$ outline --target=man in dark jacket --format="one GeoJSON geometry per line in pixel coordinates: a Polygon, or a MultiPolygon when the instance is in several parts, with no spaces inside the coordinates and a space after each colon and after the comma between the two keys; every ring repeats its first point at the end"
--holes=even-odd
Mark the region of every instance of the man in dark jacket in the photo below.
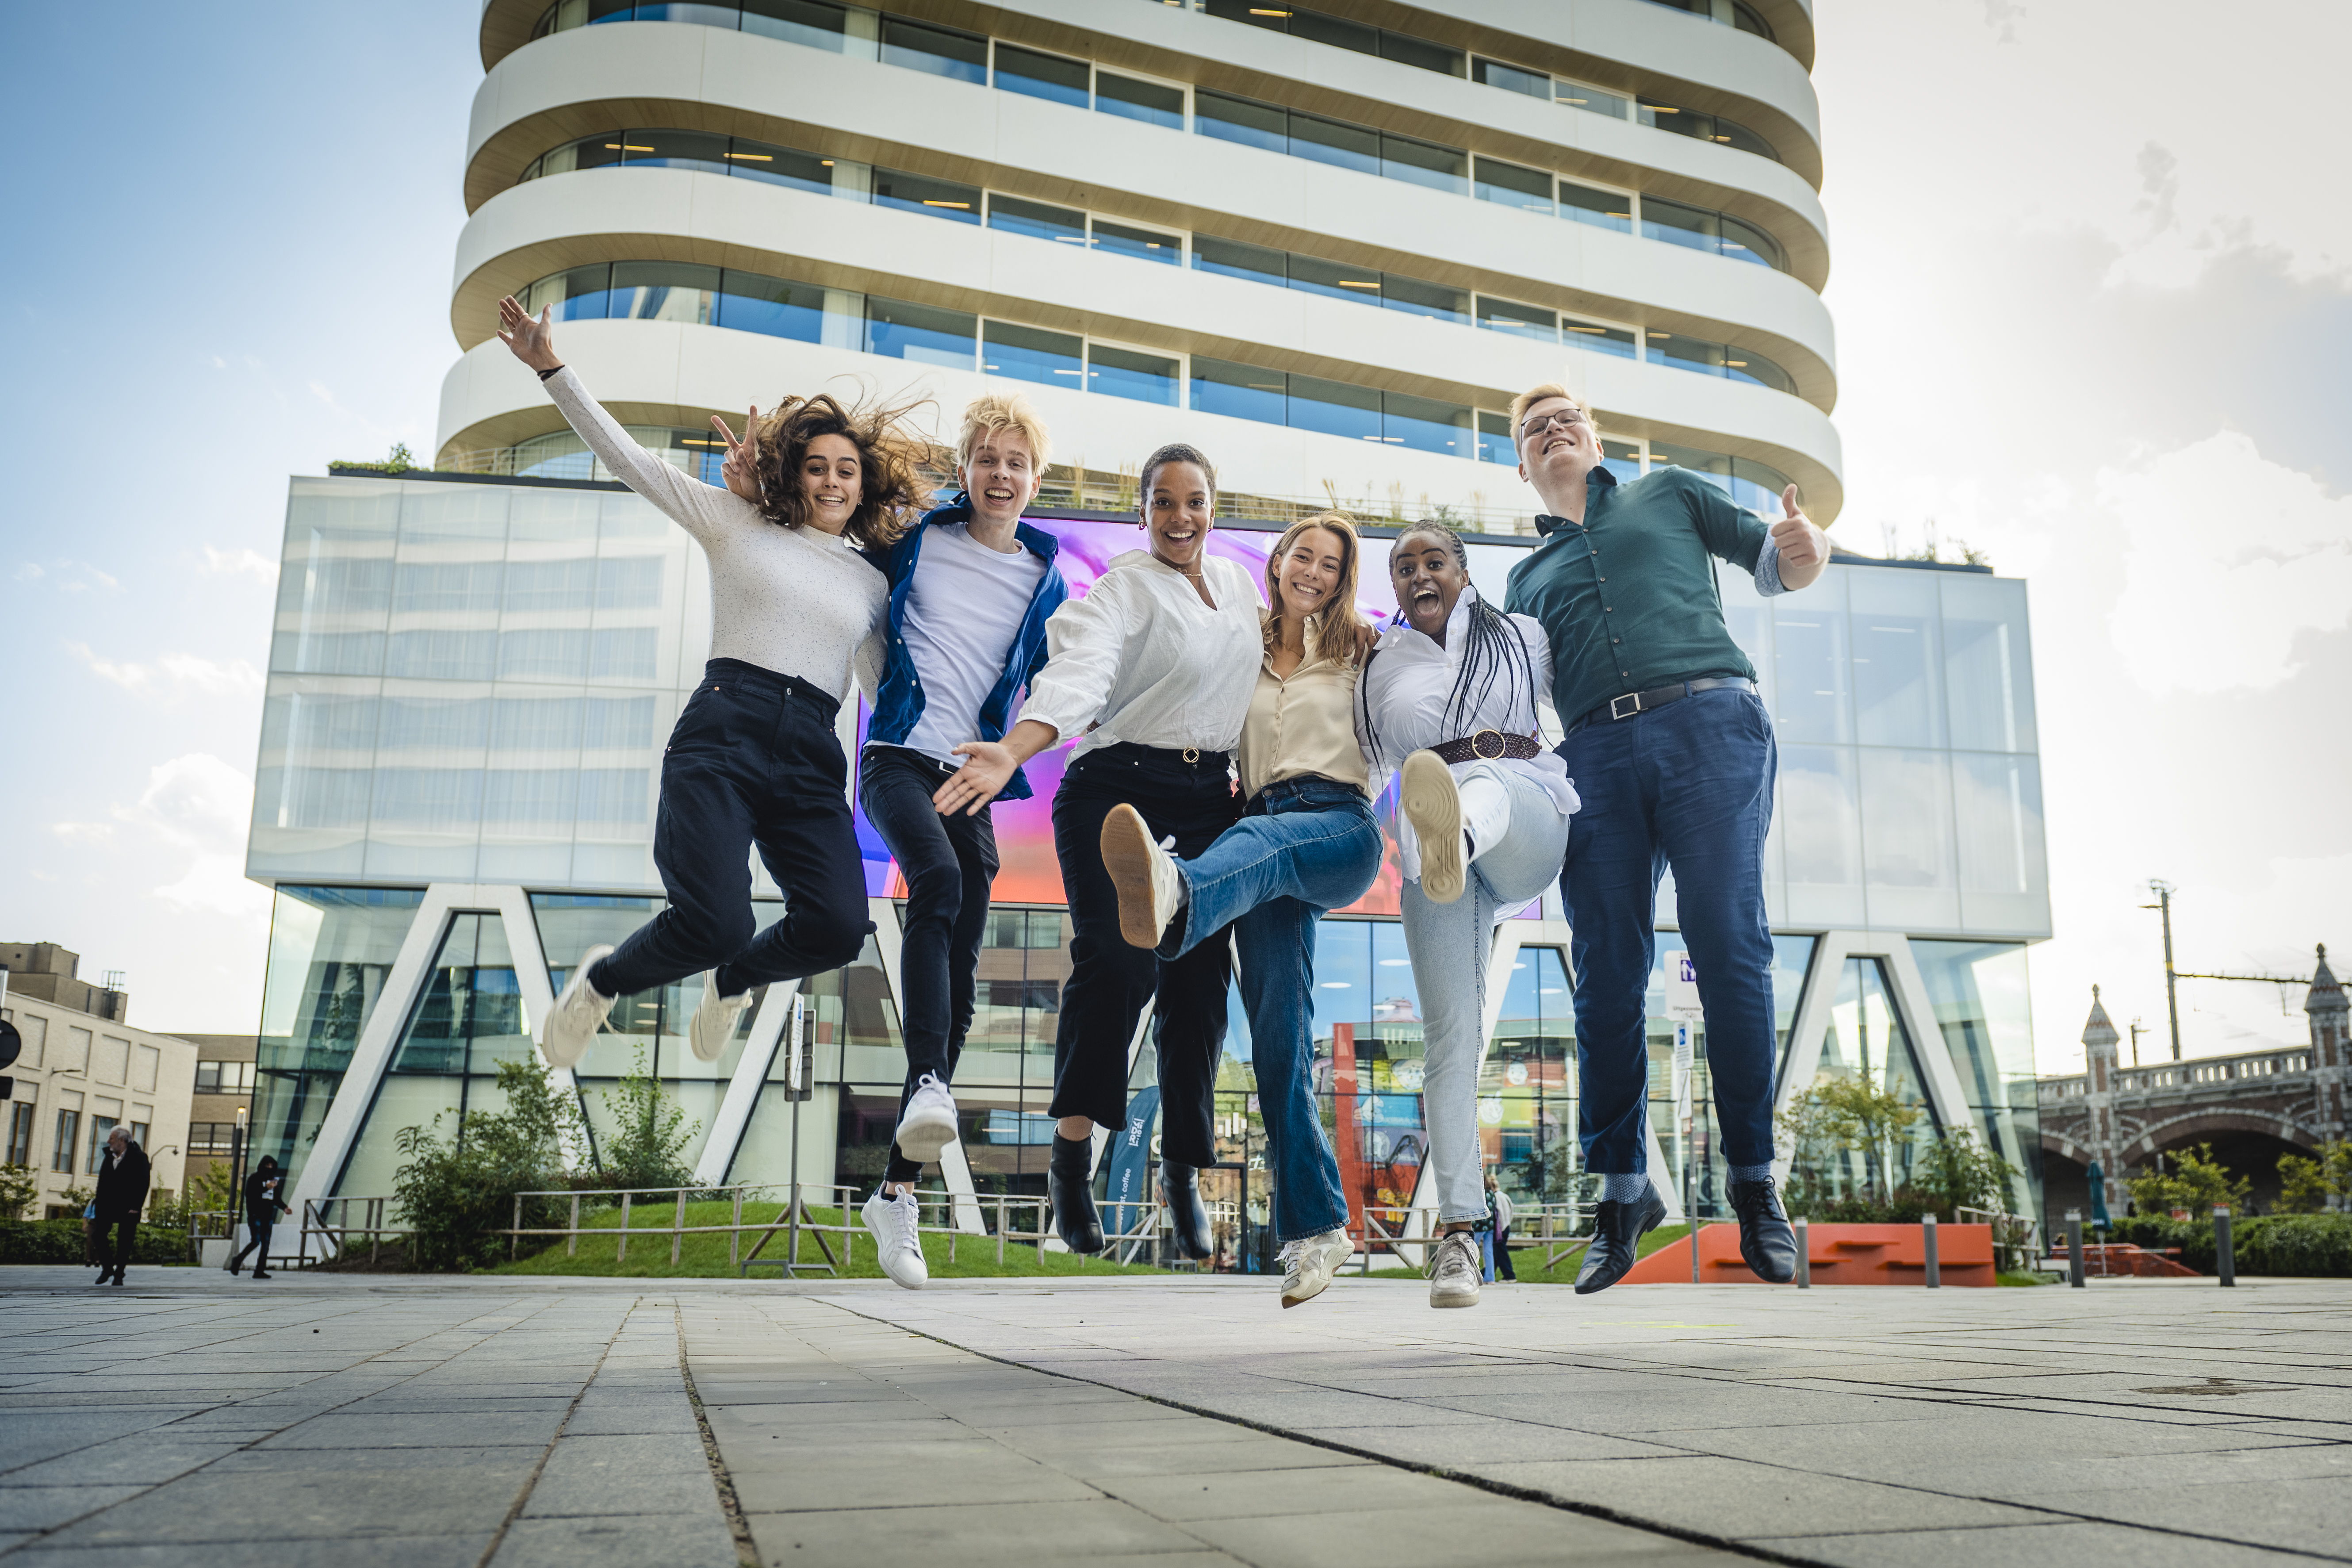
{"type": "Polygon", "coordinates": [[[280,1197],[284,1179],[274,1156],[265,1155],[245,1182],[243,1197],[249,1237],[247,1247],[237,1252],[229,1264],[229,1273],[239,1274],[244,1258],[249,1253],[257,1253],[253,1279],[258,1280],[269,1279],[267,1268],[273,1227],[279,1214],[291,1211],[280,1197]]]}
{"type": "Polygon", "coordinates": [[[139,1217],[144,1206],[150,1185],[150,1163],[124,1126],[118,1124],[110,1133],[96,1187],[94,1239],[101,1271],[96,1283],[123,1285],[123,1270],[135,1249],[139,1217]],[[110,1252],[110,1232],[113,1238],[110,1252]]]}

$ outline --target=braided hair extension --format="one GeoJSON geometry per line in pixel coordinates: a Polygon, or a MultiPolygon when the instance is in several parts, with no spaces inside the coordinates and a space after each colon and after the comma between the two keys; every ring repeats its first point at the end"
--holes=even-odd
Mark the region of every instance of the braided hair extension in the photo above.
{"type": "MultiPolygon", "coordinates": [[[[1464,732],[1470,719],[1499,679],[1509,695],[1511,688],[1522,680],[1531,706],[1537,694],[1532,661],[1524,639],[1484,595],[1475,597],[1467,617],[1466,635],[1458,663],[1456,679],[1445,708],[1447,727],[1458,734],[1464,732]]],[[[1405,541],[1423,533],[1443,538],[1462,571],[1469,592],[1466,545],[1453,528],[1430,521],[1410,526],[1391,545],[1391,561],[1405,541]]],[[[1368,700],[1364,707],[1367,733],[1378,755],[1380,743],[1368,700]]]]}

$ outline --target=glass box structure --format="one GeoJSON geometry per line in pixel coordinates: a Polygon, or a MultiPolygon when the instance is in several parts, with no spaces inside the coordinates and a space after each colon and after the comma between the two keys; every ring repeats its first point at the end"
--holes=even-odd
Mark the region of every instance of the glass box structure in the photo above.
{"type": "MultiPolygon", "coordinates": [[[[497,1064],[530,1054],[534,1028],[587,946],[617,939],[661,906],[650,850],[662,744],[709,646],[709,582],[699,552],[638,498],[611,484],[554,480],[339,478],[292,481],[247,872],[276,889],[254,1118],[257,1152],[278,1154],[305,1197],[388,1193],[398,1129],[495,1102],[497,1064]]],[[[1736,571],[1718,574],[1732,628],[1757,665],[1780,739],[1779,810],[1767,851],[1785,1101],[1825,1075],[1864,1077],[1920,1106],[1919,1141],[1965,1127],[2026,1172],[2011,1206],[2035,1213],[2038,1152],[2025,948],[2050,930],[2025,584],[1982,570],[1840,558],[1811,590],[1767,601],[1736,571]]],[[[559,1078],[579,1095],[593,1131],[609,1124],[603,1091],[639,1062],[687,1109],[698,1180],[868,1184],[881,1173],[903,1068],[897,1026],[897,871],[860,818],[876,932],[857,963],[800,985],[816,1070],[795,1143],[781,1040],[789,1003],[772,986],[715,1064],[684,1048],[698,979],[624,999],[585,1060],[559,1078]]],[[[1047,817],[1060,753],[1032,764],[1037,798],[996,807],[1003,863],[981,963],[979,1005],[955,1085],[964,1131],[943,1163],[951,1192],[1043,1191],[1055,1026],[1069,936],[1047,817]]],[[[1355,1203],[1412,1205],[1423,1152],[1420,1008],[1398,923],[1394,850],[1368,898],[1324,921],[1318,949],[1317,1081],[1355,1203]]],[[[1577,1073],[1565,928],[1553,893],[1504,923],[1494,963],[1500,1010],[1480,1092],[1486,1154],[1515,1196],[1558,1199],[1575,1190],[1577,1073]]],[[[1685,1138],[1674,1113],[1666,967],[1677,958],[1672,886],[1662,894],[1652,1013],[1654,1169],[1689,1184],[1703,1215],[1725,1213],[1708,1117],[1704,1027],[1696,1029],[1698,1117],[1685,1138]]],[[[1234,1192],[1260,1220],[1267,1190],[1243,1020],[1234,1007],[1220,1087],[1234,1192]]],[[[1134,541],[1132,519],[1045,513],[1075,593],[1134,541]]],[[[1496,595],[1525,540],[1472,542],[1473,578],[1496,595]]],[[[1213,548],[1256,568],[1275,536],[1228,521],[1213,548]]],[[[763,873],[756,884],[762,924],[782,910],[763,873]]],[[[854,746],[863,710],[847,703],[842,739],[854,746]]],[[[1363,607],[1391,612],[1376,573],[1363,607]]]]}

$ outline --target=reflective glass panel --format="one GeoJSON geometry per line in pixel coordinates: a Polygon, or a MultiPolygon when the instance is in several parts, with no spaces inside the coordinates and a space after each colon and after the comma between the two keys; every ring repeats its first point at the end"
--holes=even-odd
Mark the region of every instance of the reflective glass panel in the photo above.
{"type": "Polygon", "coordinates": [[[999,41],[995,46],[995,85],[1003,89],[1083,108],[1087,106],[1089,65],[1086,62],[1015,47],[999,41]]]}
{"type": "Polygon", "coordinates": [[[1717,254],[1721,251],[1718,214],[1655,197],[1644,196],[1642,205],[1642,237],[1717,254]]]}
{"type": "Polygon", "coordinates": [[[1171,129],[1183,129],[1183,94],[1182,89],[1097,70],[1095,79],[1095,110],[1171,129]]]}
{"type": "Polygon", "coordinates": [[[1652,330],[1644,333],[1648,356],[1673,368],[1717,376],[1724,375],[1722,345],[1705,342],[1686,335],[1652,330]]]}
{"type": "Polygon", "coordinates": [[[740,18],[740,7],[735,5],[709,4],[701,0],[638,0],[634,9],[636,21],[660,21],[736,29],[740,18]]]}
{"type": "Polygon", "coordinates": [[[1553,214],[1553,176],[1544,172],[1483,156],[1476,159],[1476,198],[1548,216],[1553,214]]]}
{"type": "Polygon", "coordinates": [[[1805,1212],[1817,1205],[1845,1199],[1885,1202],[1908,1183],[1918,1158],[1938,1134],[1920,1068],[1879,959],[1855,957],[1819,982],[1836,985],[1814,1080],[1855,1079],[1891,1095],[1915,1111],[1912,1126],[1882,1141],[1810,1139],[1800,1142],[1791,1175],[1791,1207],[1805,1212]]]}
{"type": "Polygon", "coordinates": [[[1290,113],[1286,150],[1294,155],[1343,168],[1376,174],[1381,173],[1381,135],[1370,129],[1306,114],[1290,113]]]}
{"type": "Polygon", "coordinates": [[[1256,282],[1285,286],[1287,279],[1287,256],[1283,251],[1195,233],[1192,244],[1192,264],[1195,268],[1256,282]]]}
{"type": "Polygon", "coordinates": [[[1576,223],[1629,233],[1633,230],[1633,200],[1630,195],[1562,181],[1558,185],[1558,216],[1576,223]]]}
{"type": "Polygon", "coordinates": [[[1778,162],[1777,150],[1761,135],[1735,121],[1716,115],[1712,120],[1711,139],[1717,142],[1778,162]]]}
{"type": "Polygon", "coordinates": [[[1969,573],[1936,574],[1941,596],[1948,699],[1952,744],[1960,749],[2010,752],[2036,750],[2035,722],[2024,583],[1969,573]]]}
{"type": "Polygon", "coordinates": [[[1945,753],[1932,751],[1865,747],[1858,753],[1869,915],[1874,925],[1888,929],[1954,929],[1959,924],[1959,901],[1956,867],[1950,776],[1945,753]]]}
{"type": "Polygon", "coordinates": [[[840,54],[844,50],[846,17],[843,8],[815,0],[746,0],[741,8],[741,31],[840,54]]]}
{"type": "Polygon", "coordinates": [[[534,317],[551,307],[553,321],[604,319],[609,310],[610,264],[594,264],[569,269],[535,282],[520,301],[534,317]]]}
{"type": "Polygon", "coordinates": [[[882,21],[880,58],[885,63],[961,80],[982,84],[986,80],[987,42],[984,38],[887,16],[882,21]]]}
{"type": "Polygon", "coordinates": [[[982,222],[982,194],[979,187],[909,174],[877,167],[872,172],[874,204],[975,225],[982,222]]]}
{"type": "Polygon", "coordinates": [[[1803,594],[1780,595],[1772,600],[1775,645],[1776,731],[1786,741],[1846,743],[1853,740],[1848,687],[1849,674],[1844,588],[1847,574],[1832,571],[1803,594]]]}
{"type": "Polygon", "coordinates": [[[1380,36],[1379,52],[1383,58],[1457,78],[1465,75],[1465,57],[1462,52],[1406,35],[1382,29],[1380,36]]]}
{"type": "Polygon", "coordinates": [[[1182,238],[1179,235],[1133,227],[1096,219],[1092,222],[1092,247],[1111,254],[1171,265],[1181,265],[1183,251],[1182,238]]]}
{"type": "Polygon", "coordinates": [[[1381,302],[1385,308],[1467,325],[1471,320],[1472,297],[1470,291],[1390,274],[1381,275],[1381,302]]]}
{"type": "Polygon", "coordinates": [[[1083,212],[999,195],[991,195],[988,202],[988,226],[1028,237],[1079,246],[1086,244],[1086,216],[1083,212]]]}
{"type": "Polygon", "coordinates": [[[833,163],[810,153],[779,146],[737,138],[730,142],[727,157],[730,172],[735,175],[783,185],[818,195],[834,194],[833,163]]]}
{"type": "Polygon", "coordinates": [[[698,132],[634,129],[623,133],[622,161],[625,166],[676,168],[723,174],[730,172],[728,137],[698,132]]]}
{"type": "Polygon", "coordinates": [[[2023,943],[1913,940],[1909,945],[1936,1012],[1936,1019],[1968,1099],[1979,1142],[2022,1170],[2009,1202],[2013,1213],[2039,1214],[2039,1122],[2026,952],[2023,943]]]}
{"type": "Polygon", "coordinates": [[[1288,426],[1353,438],[1376,441],[1381,438],[1381,395],[1377,391],[1293,374],[1287,377],[1288,395],[1286,422],[1288,426]]]}
{"type": "Polygon", "coordinates": [[[1507,414],[1481,410],[1476,416],[1476,454],[1480,460],[1515,465],[1517,461],[1516,447],[1507,414]]]}
{"type": "Polygon", "coordinates": [[[1289,152],[1288,114],[1281,108],[1196,89],[1194,95],[1194,130],[1199,134],[1278,153],[1289,152]]]}
{"type": "Polygon", "coordinates": [[[1474,442],[1472,411],[1468,408],[1389,391],[1381,395],[1381,435],[1384,443],[1451,457],[1471,458],[1474,442]]]}
{"type": "Polygon", "coordinates": [[[1937,574],[1924,571],[1859,567],[1847,570],[1857,739],[1865,745],[1940,747],[1946,743],[1942,710],[1942,668],[1937,574]]]}
{"type": "Polygon", "coordinates": [[[1635,356],[1635,335],[1631,330],[1607,326],[1564,316],[1560,318],[1563,342],[1570,346],[1615,357],[1631,358],[1635,356]]]}
{"type": "MultiPolygon", "coordinates": [[[[1640,443],[1616,440],[1604,437],[1602,440],[1603,465],[1622,482],[1628,482],[1640,477],[1643,469],[1640,443]]],[[[1516,462],[1516,457],[1506,459],[1516,462]]]]}
{"type": "Polygon", "coordinates": [[[719,268],[667,262],[619,262],[614,264],[611,316],[614,319],[655,320],[693,324],[710,325],[721,279],[719,268]]]}
{"type": "Polygon", "coordinates": [[[984,373],[1077,391],[1083,385],[1083,341],[1080,337],[992,321],[985,323],[982,368],[984,373]]]}
{"type": "Polygon", "coordinates": [[[2044,823],[2038,763],[2034,757],[1978,752],[1955,752],[1951,756],[1962,913],[1969,928],[2038,934],[2050,930],[2044,823]]]}
{"type": "Polygon", "coordinates": [[[1193,355],[1191,360],[1191,406],[1195,410],[1277,425],[1286,423],[1286,376],[1282,373],[1193,355]]]}
{"type": "Polygon", "coordinates": [[[1381,300],[1381,276],[1376,269],[1293,253],[1288,258],[1289,287],[1295,289],[1378,305],[1381,300]]]}
{"type": "Polygon", "coordinates": [[[972,369],[977,345],[977,318],[973,315],[869,296],[866,329],[866,353],[957,369],[972,369]]]}
{"type": "Polygon", "coordinates": [[[1628,118],[1631,108],[1630,101],[1624,96],[1576,82],[1559,80],[1555,83],[1557,100],[1560,104],[1584,111],[1599,113],[1620,120],[1628,118]]]}
{"type": "Polygon", "coordinates": [[[1842,747],[1781,744],[1775,817],[1782,840],[1788,890],[1788,920],[1801,925],[1861,924],[1866,918],[1863,898],[1859,790],[1853,751],[1842,747]]]}
{"type": "Polygon", "coordinates": [[[1725,374],[1731,379],[1765,386],[1782,392],[1793,394],[1796,390],[1793,378],[1775,363],[1750,350],[1727,344],[1724,351],[1725,374]]]}
{"type": "Polygon", "coordinates": [[[1470,195],[1469,157],[1464,151],[1383,133],[1381,137],[1381,173],[1384,177],[1404,181],[1456,195],[1470,195]]]}
{"type": "Polygon", "coordinates": [[[1544,308],[1520,304],[1480,295],[1476,300],[1477,326],[1539,342],[1557,342],[1559,339],[1557,313],[1544,308]]]}
{"type": "Polygon", "coordinates": [[[810,342],[824,342],[825,290],[821,288],[728,268],[723,274],[718,306],[718,323],[725,327],[810,342]]]}
{"type": "Polygon", "coordinates": [[[1547,100],[1552,98],[1552,79],[1547,74],[1531,71],[1478,57],[1472,61],[1472,79],[1483,84],[1547,100]]]}
{"type": "Polygon", "coordinates": [[[1103,345],[1092,345],[1089,350],[1087,386],[1090,391],[1174,407],[1179,403],[1180,366],[1175,359],[1103,345]]]}
{"type": "Polygon", "coordinates": [[[1718,215],[1721,236],[1721,254],[1732,258],[1778,269],[1786,269],[1784,252],[1779,243],[1759,227],[1727,215],[1718,215]]]}

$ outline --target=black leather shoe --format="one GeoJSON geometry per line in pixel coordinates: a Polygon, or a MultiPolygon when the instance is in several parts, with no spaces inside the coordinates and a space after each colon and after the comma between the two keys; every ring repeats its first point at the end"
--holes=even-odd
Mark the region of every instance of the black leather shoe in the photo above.
{"type": "Polygon", "coordinates": [[[1795,1235],[1777,1195],[1774,1180],[1768,1175],[1760,1181],[1728,1183],[1727,1196],[1738,1217],[1741,1256],[1752,1272],[1769,1283],[1788,1283],[1795,1278],[1797,1258],[1795,1235]]]}
{"type": "Polygon", "coordinates": [[[1105,1241],[1092,1194],[1092,1139],[1066,1140],[1055,1134],[1051,1149],[1048,1174],[1049,1194],[1056,1234],[1072,1252],[1088,1254],[1102,1251],[1105,1241]]]}
{"type": "Polygon", "coordinates": [[[1587,1248],[1573,1289],[1580,1295],[1598,1292],[1619,1281],[1637,1259],[1639,1239],[1666,1218],[1666,1208],[1654,1185],[1646,1188],[1641,1201],[1629,1203],[1604,1200],[1595,1207],[1595,1239],[1587,1248]]]}
{"type": "Polygon", "coordinates": [[[1177,1249],[1185,1258],[1196,1260],[1207,1259],[1212,1254],[1212,1236],[1209,1217],[1198,1192],[1197,1168],[1163,1160],[1160,1173],[1165,1199],[1170,1210],[1177,1249]]]}

